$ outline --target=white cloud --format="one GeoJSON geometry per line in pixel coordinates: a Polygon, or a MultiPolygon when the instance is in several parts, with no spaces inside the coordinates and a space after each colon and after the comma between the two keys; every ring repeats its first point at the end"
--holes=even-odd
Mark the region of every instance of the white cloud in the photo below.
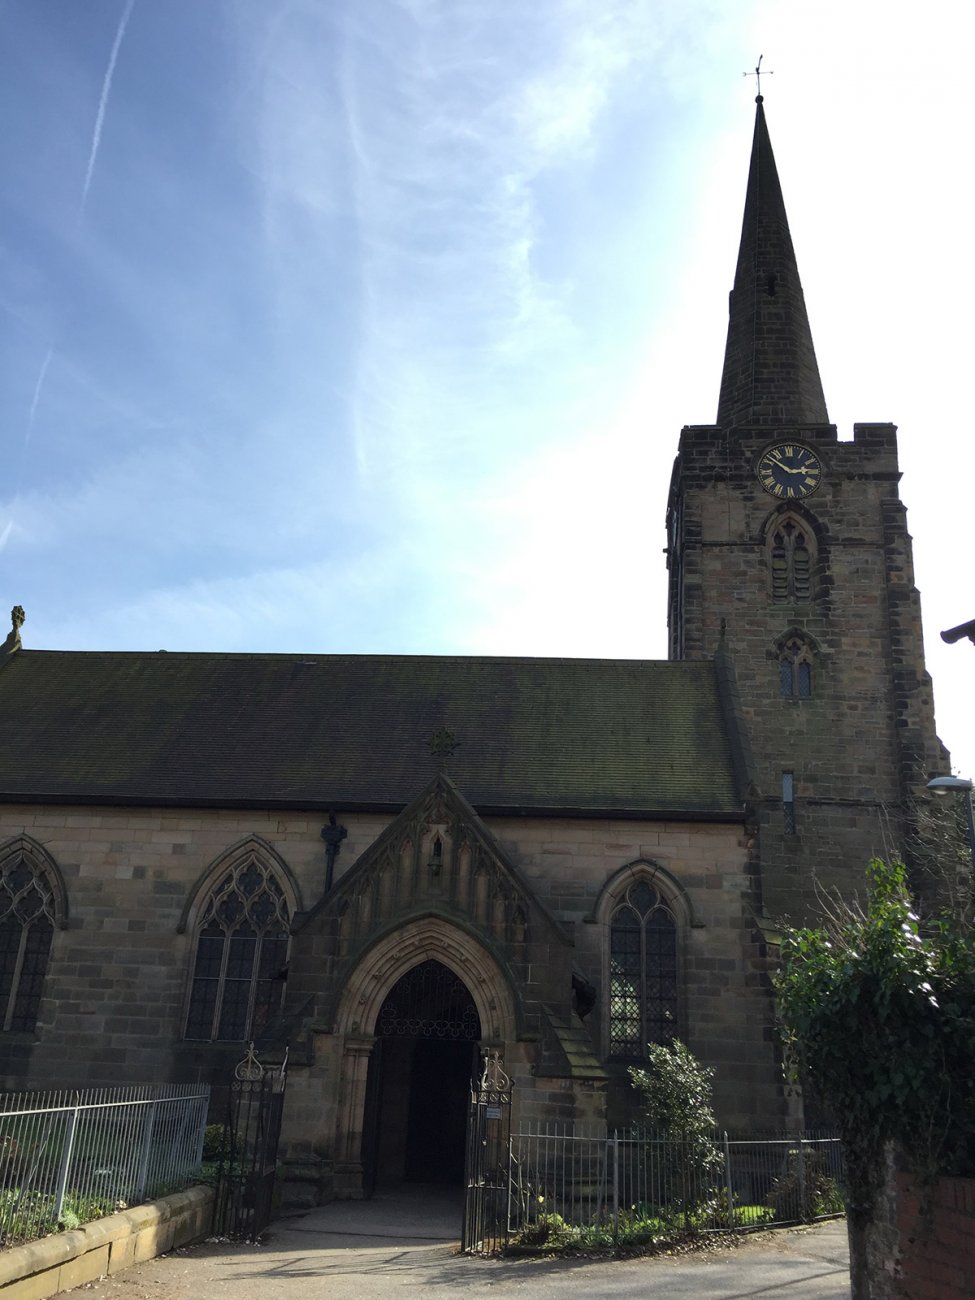
{"type": "MultiPolygon", "coordinates": [[[[96,102],[122,0],[91,39],[77,42],[17,0],[17,62],[0,53],[10,104],[1,296],[8,346],[0,363],[0,417],[12,447],[30,431],[23,495],[0,515],[4,565],[28,609],[32,643],[56,645],[79,633],[97,645],[192,641],[199,648],[265,648],[268,628],[299,650],[328,628],[329,648],[662,654],[664,617],[663,510],[679,425],[713,419],[751,126],[753,83],[742,75],[765,52],[766,101],[830,408],[845,437],[854,419],[897,419],[926,617],[934,630],[970,616],[955,557],[967,555],[965,490],[975,466],[964,417],[971,332],[964,310],[975,281],[964,158],[974,91],[964,63],[973,18],[939,4],[912,30],[873,1],[612,0],[289,0],[137,7],[118,59],[83,230],[72,227],[96,102]]],[[[968,661],[961,645],[937,685],[940,722],[963,762],[975,716],[954,665],[968,661]]]]}
{"type": "MultiPolygon", "coordinates": [[[[574,328],[562,285],[545,278],[535,263],[540,218],[533,186],[544,171],[591,147],[594,125],[625,70],[645,49],[651,5],[618,4],[608,10],[570,2],[521,16],[529,31],[519,36],[480,5],[389,4],[366,10],[324,10],[318,5],[294,5],[269,34],[261,127],[271,249],[281,292],[301,298],[307,284],[320,284],[308,216],[352,224],[360,294],[349,322],[354,334],[352,427],[361,474],[382,481],[392,473],[401,492],[413,462],[425,467],[432,453],[449,459],[452,440],[468,450],[486,432],[476,417],[478,405],[494,406],[499,385],[510,384],[541,357],[572,344],[574,328]]],[[[500,450],[520,437],[516,429],[500,433],[500,450]]]]}

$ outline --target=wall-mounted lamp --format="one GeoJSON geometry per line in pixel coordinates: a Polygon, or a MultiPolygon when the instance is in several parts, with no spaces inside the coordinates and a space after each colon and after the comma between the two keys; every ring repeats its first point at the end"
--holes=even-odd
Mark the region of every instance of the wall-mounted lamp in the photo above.
{"type": "Polygon", "coordinates": [[[969,779],[950,776],[940,776],[934,778],[927,783],[927,789],[938,795],[959,794],[963,795],[968,829],[970,851],[972,858],[973,869],[975,869],[975,819],[973,819],[973,782],[969,779]]]}

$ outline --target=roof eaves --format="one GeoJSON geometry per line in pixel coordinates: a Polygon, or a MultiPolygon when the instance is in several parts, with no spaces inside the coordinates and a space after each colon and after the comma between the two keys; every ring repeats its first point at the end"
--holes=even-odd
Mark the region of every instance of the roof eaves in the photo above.
{"type": "MultiPolygon", "coordinates": [[[[88,793],[53,791],[0,791],[0,803],[83,806],[96,806],[237,809],[257,810],[270,808],[295,811],[308,810],[398,815],[406,805],[402,802],[371,800],[338,800],[318,797],[314,798],[207,798],[159,794],[105,793],[88,793]]],[[[476,810],[479,816],[508,817],[525,817],[670,821],[733,822],[746,820],[745,804],[718,808],[665,807],[655,808],[637,805],[613,806],[505,804],[478,804],[476,810]]]]}

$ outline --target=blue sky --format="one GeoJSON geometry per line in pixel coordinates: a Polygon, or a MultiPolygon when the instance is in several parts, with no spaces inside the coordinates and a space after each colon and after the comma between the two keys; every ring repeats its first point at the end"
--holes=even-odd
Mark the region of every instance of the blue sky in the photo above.
{"type": "Polygon", "coordinates": [[[854,420],[897,422],[941,731],[963,773],[975,775],[974,649],[941,646],[937,630],[975,615],[966,527],[975,460],[970,424],[975,260],[971,235],[972,19],[962,3],[913,7],[859,0],[165,0],[0,0],[0,292],[4,345],[0,357],[0,601],[26,606],[25,644],[33,647],[497,653],[662,657],[665,653],[664,503],[679,427],[713,420],[753,119],[754,80],[741,76],[765,52],[767,108],[831,417],[849,438],[854,420]]]}

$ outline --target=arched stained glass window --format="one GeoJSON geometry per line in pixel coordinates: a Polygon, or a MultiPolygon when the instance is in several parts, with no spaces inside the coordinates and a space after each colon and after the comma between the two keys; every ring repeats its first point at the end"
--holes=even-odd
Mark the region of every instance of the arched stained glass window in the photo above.
{"type": "Polygon", "coordinates": [[[677,922],[658,892],[644,879],[629,885],[610,917],[609,990],[609,1054],[614,1058],[633,1059],[645,1057],[648,1043],[669,1043],[678,1033],[678,983],[677,922]]]}
{"type": "Polygon", "coordinates": [[[51,885],[43,869],[22,852],[15,852],[4,860],[0,869],[0,1031],[32,1031],[35,1027],[55,926],[55,903],[51,885]]]}
{"type": "Polygon", "coordinates": [[[221,876],[211,890],[200,917],[194,971],[185,1037],[192,1040],[237,1041],[258,1037],[282,1004],[284,991],[283,974],[288,958],[290,920],[286,898],[271,868],[251,855],[221,876]]]}

